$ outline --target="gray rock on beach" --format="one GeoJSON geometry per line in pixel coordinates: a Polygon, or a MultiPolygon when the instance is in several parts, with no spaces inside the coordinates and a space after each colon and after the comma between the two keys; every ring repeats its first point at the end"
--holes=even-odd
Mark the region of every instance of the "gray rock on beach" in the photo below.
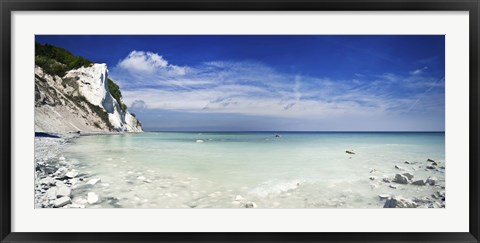
{"type": "Polygon", "coordinates": [[[78,176],[79,173],[76,171],[73,170],[68,172],[64,175],[67,177],[72,178],[76,178],[74,177],[78,176]]]}
{"type": "Polygon", "coordinates": [[[408,182],[408,178],[405,176],[400,174],[396,174],[394,179],[393,181],[400,184],[407,184],[408,182]]]}
{"type": "Polygon", "coordinates": [[[383,207],[384,208],[395,208],[397,204],[397,200],[394,198],[388,198],[385,203],[383,207]]]}
{"type": "Polygon", "coordinates": [[[422,179],[414,181],[410,184],[415,185],[424,186],[425,185],[425,181],[422,179]]]}
{"type": "Polygon", "coordinates": [[[426,184],[428,184],[432,186],[434,186],[436,182],[436,179],[434,178],[429,178],[426,180],[426,184]]]}
{"type": "Polygon", "coordinates": [[[68,169],[64,167],[61,167],[53,174],[58,175],[65,175],[63,174],[67,173],[68,169]]]}
{"type": "Polygon", "coordinates": [[[71,189],[68,187],[64,185],[60,185],[62,186],[57,186],[57,191],[56,193],[57,197],[70,197],[71,195],[71,189]]]}
{"type": "Polygon", "coordinates": [[[87,184],[92,185],[94,185],[98,183],[99,182],[101,182],[101,179],[97,178],[93,178],[95,179],[90,179],[87,183],[87,184]]]}
{"type": "Polygon", "coordinates": [[[409,179],[407,180],[412,180],[414,176],[410,173],[406,172],[408,173],[406,173],[401,174],[405,176],[409,179]]]}
{"type": "Polygon", "coordinates": [[[48,185],[55,185],[55,179],[49,176],[48,176],[44,178],[39,181],[41,183],[39,184],[48,185]]]}
{"type": "Polygon", "coordinates": [[[386,194],[381,194],[377,196],[381,199],[381,200],[390,198],[390,195],[386,194]]]}
{"type": "Polygon", "coordinates": [[[52,187],[50,188],[46,191],[45,196],[47,199],[52,200],[57,199],[57,187],[52,187]]]}
{"type": "Polygon", "coordinates": [[[245,205],[246,208],[256,208],[257,206],[255,202],[247,202],[245,205]]]}
{"type": "Polygon", "coordinates": [[[63,197],[56,199],[53,203],[54,207],[59,208],[57,207],[62,207],[71,203],[71,201],[70,197],[63,197]]]}
{"type": "Polygon", "coordinates": [[[419,205],[411,200],[401,197],[394,197],[387,199],[387,200],[384,205],[384,208],[415,208],[419,205]]]}
{"type": "Polygon", "coordinates": [[[97,194],[94,192],[89,192],[87,195],[87,202],[90,204],[95,204],[99,202],[99,198],[97,194]]]}

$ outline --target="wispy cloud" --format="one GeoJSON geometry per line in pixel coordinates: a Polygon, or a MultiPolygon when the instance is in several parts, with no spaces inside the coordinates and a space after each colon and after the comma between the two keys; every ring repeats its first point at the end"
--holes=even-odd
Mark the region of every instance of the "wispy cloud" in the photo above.
{"type": "Polygon", "coordinates": [[[414,70],[409,73],[412,75],[418,75],[422,73],[429,68],[425,66],[425,67],[414,70]]]}
{"type": "Polygon", "coordinates": [[[133,107],[138,107],[195,113],[218,113],[291,118],[314,117],[318,118],[333,117],[371,116],[373,117],[399,115],[409,113],[420,107],[426,112],[443,109],[442,99],[444,80],[439,81],[426,73],[427,66],[404,74],[398,73],[386,73],[375,75],[355,73],[353,80],[333,80],[328,78],[294,74],[275,69],[263,63],[247,62],[216,61],[201,63],[194,66],[178,66],[170,63],[159,54],[141,51],[133,51],[112,69],[111,76],[120,82],[125,101],[133,107]],[[140,104],[139,98],[149,107],[140,104]]]}

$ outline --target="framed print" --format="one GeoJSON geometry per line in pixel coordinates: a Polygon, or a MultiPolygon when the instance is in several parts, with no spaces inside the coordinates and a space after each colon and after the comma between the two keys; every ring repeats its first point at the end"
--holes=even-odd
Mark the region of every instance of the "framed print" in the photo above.
{"type": "Polygon", "coordinates": [[[478,242],[478,102],[478,1],[307,1],[214,2],[204,1],[104,1],[96,3],[78,0],[56,2],[2,1],[2,84],[1,242],[79,241],[96,242],[240,241],[417,242],[478,242]]]}

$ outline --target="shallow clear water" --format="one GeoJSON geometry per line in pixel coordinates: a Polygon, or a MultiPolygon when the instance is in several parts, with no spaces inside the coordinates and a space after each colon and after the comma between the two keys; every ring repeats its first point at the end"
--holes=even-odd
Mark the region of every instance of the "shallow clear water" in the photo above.
{"type": "Polygon", "coordinates": [[[400,195],[408,197],[420,197],[429,196],[439,188],[433,187],[395,184],[396,189],[387,187],[392,183],[382,183],[382,177],[394,177],[395,173],[411,172],[418,179],[433,177],[444,183],[444,170],[426,170],[427,158],[431,158],[445,166],[444,133],[236,133],[187,133],[159,132],[132,134],[83,136],[72,141],[64,153],[64,157],[75,163],[78,171],[87,173],[89,178],[99,178],[103,181],[92,188],[79,186],[74,192],[74,197],[81,198],[88,192],[94,191],[104,198],[118,198],[113,201],[105,199],[98,207],[193,208],[222,208],[241,207],[245,201],[254,202],[261,208],[329,208],[333,207],[350,208],[380,208],[384,203],[378,199],[378,194],[400,195]],[[237,194],[246,199],[235,201],[237,194]],[[353,150],[355,154],[346,154],[345,150],[353,150]],[[402,170],[396,169],[395,165],[401,166],[402,170]],[[406,160],[413,164],[404,164],[406,160]],[[205,142],[198,143],[199,138],[205,142]],[[368,178],[375,177],[373,181],[368,178]]]}

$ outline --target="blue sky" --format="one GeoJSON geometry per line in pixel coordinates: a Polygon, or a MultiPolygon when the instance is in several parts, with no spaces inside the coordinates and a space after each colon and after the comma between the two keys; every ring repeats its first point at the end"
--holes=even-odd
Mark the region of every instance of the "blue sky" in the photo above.
{"type": "Polygon", "coordinates": [[[120,85],[125,102],[141,121],[145,130],[152,131],[218,130],[245,131],[444,131],[445,121],[445,41],[443,35],[433,36],[406,35],[376,36],[370,35],[348,36],[309,36],[252,36],[246,35],[214,36],[168,36],[62,35],[36,36],[36,41],[59,46],[99,63],[107,63],[110,77],[120,85]]]}

